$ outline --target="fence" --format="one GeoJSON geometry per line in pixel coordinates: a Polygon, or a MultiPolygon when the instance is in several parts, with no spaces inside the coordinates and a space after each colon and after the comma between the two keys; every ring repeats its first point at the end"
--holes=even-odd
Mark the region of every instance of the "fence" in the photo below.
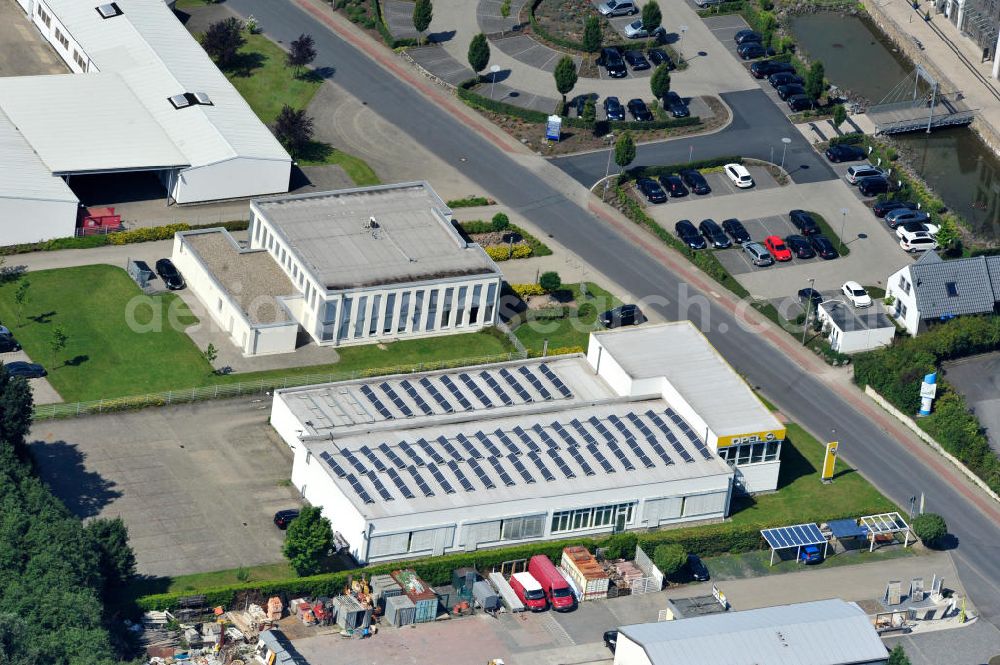
{"type": "Polygon", "coordinates": [[[412,373],[524,359],[527,355],[522,352],[511,352],[504,354],[430,362],[339,372],[285,376],[192,388],[82,402],[36,405],[33,416],[36,421],[140,409],[153,406],[160,406],[250,395],[261,395],[277,389],[387,375],[412,373]]]}
{"type": "Polygon", "coordinates": [[[655,565],[649,557],[644,551],[641,546],[636,545],[635,564],[645,575],[645,577],[633,581],[631,587],[632,594],[642,594],[646,593],[657,592],[663,589],[664,581],[664,575],[655,565]]]}

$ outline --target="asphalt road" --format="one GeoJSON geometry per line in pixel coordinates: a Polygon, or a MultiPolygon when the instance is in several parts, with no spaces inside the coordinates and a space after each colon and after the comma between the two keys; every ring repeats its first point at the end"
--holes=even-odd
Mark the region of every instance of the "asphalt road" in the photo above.
{"type": "MultiPolygon", "coordinates": [[[[784,146],[783,138],[789,139],[784,164],[794,182],[802,184],[834,179],[838,177],[826,162],[791,124],[770,98],[759,88],[720,95],[733,112],[732,122],[725,129],[713,134],[638,146],[634,166],[668,165],[737,154],[748,157],[780,163],[784,146]]],[[[597,152],[554,158],[552,162],[580,183],[589,188],[605,176],[608,163],[608,152],[603,150],[597,152]]]]}
{"type": "MultiPolygon", "coordinates": [[[[334,79],[368,104],[371,108],[501,200],[556,237],[561,243],[637,296],[658,297],[662,304],[650,305],[669,320],[691,316],[732,365],[795,420],[820,437],[832,437],[844,442],[846,458],[900,505],[908,505],[910,495],[926,493],[928,510],[943,514],[960,545],[954,554],[962,579],[983,615],[995,623],[1000,622],[1000,525],[969,504],[957,490],[910,456],[903,446],[870,421],[856,417],[853,408],[825,384],[786,360],[782,353],[753,332],[746,332],[731,314],[708,298],[695,292],[658,261],[594,218],[540,177],[518,163],[490,142],[386,71],[290,2],[267,0],[228,0],[227,5],[243,15],[253,14],[271,37],[287,43],[305,32],[314,36],[318,53],[314,66],[335,68],[334,79]]],[[[741,145],[727,146],[744,152],[741,145]]],[[[796,132],[788,125],[789,138],[796,132]]]]}

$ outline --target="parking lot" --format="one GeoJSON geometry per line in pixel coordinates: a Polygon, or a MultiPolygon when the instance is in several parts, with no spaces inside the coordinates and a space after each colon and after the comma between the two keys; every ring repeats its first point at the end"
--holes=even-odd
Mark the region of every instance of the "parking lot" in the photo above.
{"type": "MultiPolygon", "coordinates": [[[[747,168],[754,180],[754,187],[745,189],[737,188],[723,172],[712,172],[703,174],[711,189],[710,193],[703,195],[698,195],[691,193],[684,197],[677,199],[671,198],[667,204],[654,205],[646,204],[651,212],[673,203],[683,203],[694,200],[705,201],[732,195],[745,195],[752,192],[768,190],[778,188],[778,184],[766,169],[760,166],[750,165],[747,168]]],[[[642,202],[646,202],[641,193],[635,192],[642,202]]]]}

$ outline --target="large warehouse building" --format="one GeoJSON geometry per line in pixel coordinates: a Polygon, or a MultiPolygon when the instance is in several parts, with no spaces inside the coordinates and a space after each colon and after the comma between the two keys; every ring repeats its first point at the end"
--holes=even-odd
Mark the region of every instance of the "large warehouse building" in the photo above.
{"type": "MultiPolygon", "coordinates": [[[[35,26],[67,64],[73,74],[0,78],[0,132],[17,131],[47,170],[29,169],[17,173],[17,182],[0,201],[0,214],[6,219],[24,219],[27,208],[33,240],[73,235],[77,215],[34,214],[32,191],[40,186],[35,182],[56,176],[67,179],[88,175],[131,172],[155,172],[172,202],[189,203],[287,192],[292,159],[162,0],[118,0],[104,5],[100,0],[18,0],[35,26]]],[[[4,235],[0,242],[15,242],[4,235]]]]}
{"type": "Polygon", "coordinates": [[[503,544],[723,518],[727,514],[736,476],[775,478],[784,428],[690,323],[686,322],[592,335],[590,356],[580,354],[282,390],[275,393],[270,423],[294,452],[292,481],[308,502],[321,507],[359,561],[368,562],[458,551],[503,544]],[[765,431],[760,459],[726,460],[716,450],[718,439],[758,436],[765,431]],[[697,367],[673,364],[674,354],[702,360],[697,367]],[[717,397],[713,405],[702,397],[709,390],[717,397]],[[768,470],[755,475],[755,465],[768,470]]]}

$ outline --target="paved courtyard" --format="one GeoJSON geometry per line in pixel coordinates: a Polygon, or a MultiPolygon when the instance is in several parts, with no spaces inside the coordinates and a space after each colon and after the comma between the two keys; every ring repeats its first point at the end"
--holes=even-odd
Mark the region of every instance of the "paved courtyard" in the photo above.
{"type": "Polygon", "coordinates": [[[945,378],[965,396],[968,405],[975,413],[986,432],[992,448],[1000,454],[1000,352],[976,356],[945,364],[945,378]]]}

